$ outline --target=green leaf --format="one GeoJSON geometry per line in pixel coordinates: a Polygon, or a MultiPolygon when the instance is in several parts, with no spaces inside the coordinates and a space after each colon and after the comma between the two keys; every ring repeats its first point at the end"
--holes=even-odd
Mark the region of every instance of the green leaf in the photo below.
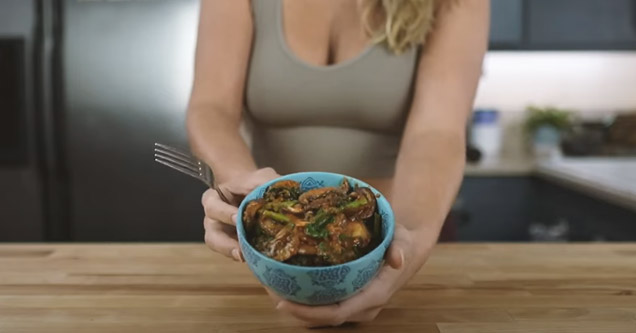
{"type": "Polygon", "coordinates": [[[273,211],[266,210],[262,212],[263,216],[270,218],[278,222],[287,223],[291,223],[291,219],[285,215],[280,213],[273,212],[273,211]]]}
{"type": "Polygon", "coordinates": [[[542,126],[551,126],[559,130],[564,130],[570,127],[572,123],[572,111],[550,107],[543,107],[529,106],[527,109],[528,114],[525,120],[524,126],[527,132],[532,132],[542,126]]]}
{"type": "Polygon", "coordinates": [[[333,221],[334,217],[331,215],[321,210],[320,210],[315,217],[313,222],[306,227],[305,233],[310,236],[318,238],[324,238],[328,237],[328,231],[326,230],[326,226],[333,221]]]}
{"type": "Polygon", "coordinates": [[[328,237],[328,232],[325,228],[321,228],[315,224],[309,224],[305,230],[306,234],[312,237],[319,238],[324,238],[328,237]]]}
{"type": "Polygon", "coordinates": [[[348,203],[343,207],[346,209],[353,209],[361,207],[367,204],[368,204],[368,202],[366,198],[361,198],[359,199],[348,203]]]}
{"type": "Polygon", "coordinates": [[[382,219],[380,215],[376,212],[377,213],[374,213],[373,235],[374,238],[379,240],[381,237],[381,227],[382,219]]]}

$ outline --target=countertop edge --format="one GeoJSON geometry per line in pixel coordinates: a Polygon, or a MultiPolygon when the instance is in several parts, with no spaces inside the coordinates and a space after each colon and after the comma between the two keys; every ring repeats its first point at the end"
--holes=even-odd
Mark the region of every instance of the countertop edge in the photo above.
{"type": "Polygon", "coordinates": [[[619,189],[612,188],[607,184],[591,179],[579,177],[573,173],[559,170],[558,165],[554,165],[554,161],[545,161],[526,159],[522,159],[497,160],[485,161],[479,164],[467,164],[464,173],[464,177],[472,177],[476,178],[485,177],[529,177],[534,176],[557,184],[565,187],[631,210],[636,211],[636,198],[633,194],[624,192],[619,189]]]}
{"type": "Polygon", "coordinates": [[[607,184],[588,179],[582,179],[574,174],[557,170],[538,164],[535,169],[532,175],[537,176],[543,179],[571,189],[628,209],[636,211],[636,197],[628,193],[615,189],[610,189],[607,184]]]}
{"type": "Polygon", "coordinates": [[[503,158],[501,159],[486,159],[477,163],[471,163],[467,162],[464,171],[464,175],[470,177],[519,177],[532,175],[534,171],[535,165],[534,167],[535,162],[528,158],[503,158]]]}

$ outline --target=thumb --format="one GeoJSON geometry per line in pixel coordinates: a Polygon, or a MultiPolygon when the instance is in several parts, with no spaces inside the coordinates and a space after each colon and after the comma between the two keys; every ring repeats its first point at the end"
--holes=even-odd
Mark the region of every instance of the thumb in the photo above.
{"type": "Polygon", "coordinates": [[[387,264],[394,269],[400,269],[404,264],[405,259],[404,258],[404,248],[394,242],[389,248],[387,252],[386,259],[387,264]]]}
{"type": "Polygon", "coordinates": [[[234,194],[238,196],[242,196],[246,195],[259,186],[267,182],[280,176],[274,169],[270,168],[263,168],[255,171],[244,174],[241,176],[237,177],[225,185],[228,190],[234,194]]]}

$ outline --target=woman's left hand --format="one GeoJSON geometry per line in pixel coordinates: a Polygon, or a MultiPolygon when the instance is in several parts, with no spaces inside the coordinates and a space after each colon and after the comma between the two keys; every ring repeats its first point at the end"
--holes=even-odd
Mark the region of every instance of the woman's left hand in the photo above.
{"type": "Polygon", "coordinates": [[[307,306],[280,299],[276,294],[269,290],[267,291],[277,304],[276,308],[281,311],[290,314],[303,322],[309,327],[338,326],[346,322],[364,322],[373,320],[388,302],[395,292],[399,290],[423,265],[436,241],[436,236],[426,235],[421,238],[422,233],[411,231],[396,223],[394,238],[385,256],[386,262],[376,277],[358,294],[340,303],[322,306],[307,306]]]}

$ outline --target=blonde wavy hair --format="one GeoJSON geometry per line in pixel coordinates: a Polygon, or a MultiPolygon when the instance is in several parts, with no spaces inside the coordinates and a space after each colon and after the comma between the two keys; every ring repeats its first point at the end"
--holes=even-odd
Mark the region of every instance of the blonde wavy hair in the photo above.
{"type": "Polygon", "coordinates": [[[396,54],[400,54],[412,46],[425,43],[426,39],[433,27],[435,16],[440,0],[363,0],[362,20],[366,31],[371,36],[373,43],[385,44],[387,48],[396,54]]]}

